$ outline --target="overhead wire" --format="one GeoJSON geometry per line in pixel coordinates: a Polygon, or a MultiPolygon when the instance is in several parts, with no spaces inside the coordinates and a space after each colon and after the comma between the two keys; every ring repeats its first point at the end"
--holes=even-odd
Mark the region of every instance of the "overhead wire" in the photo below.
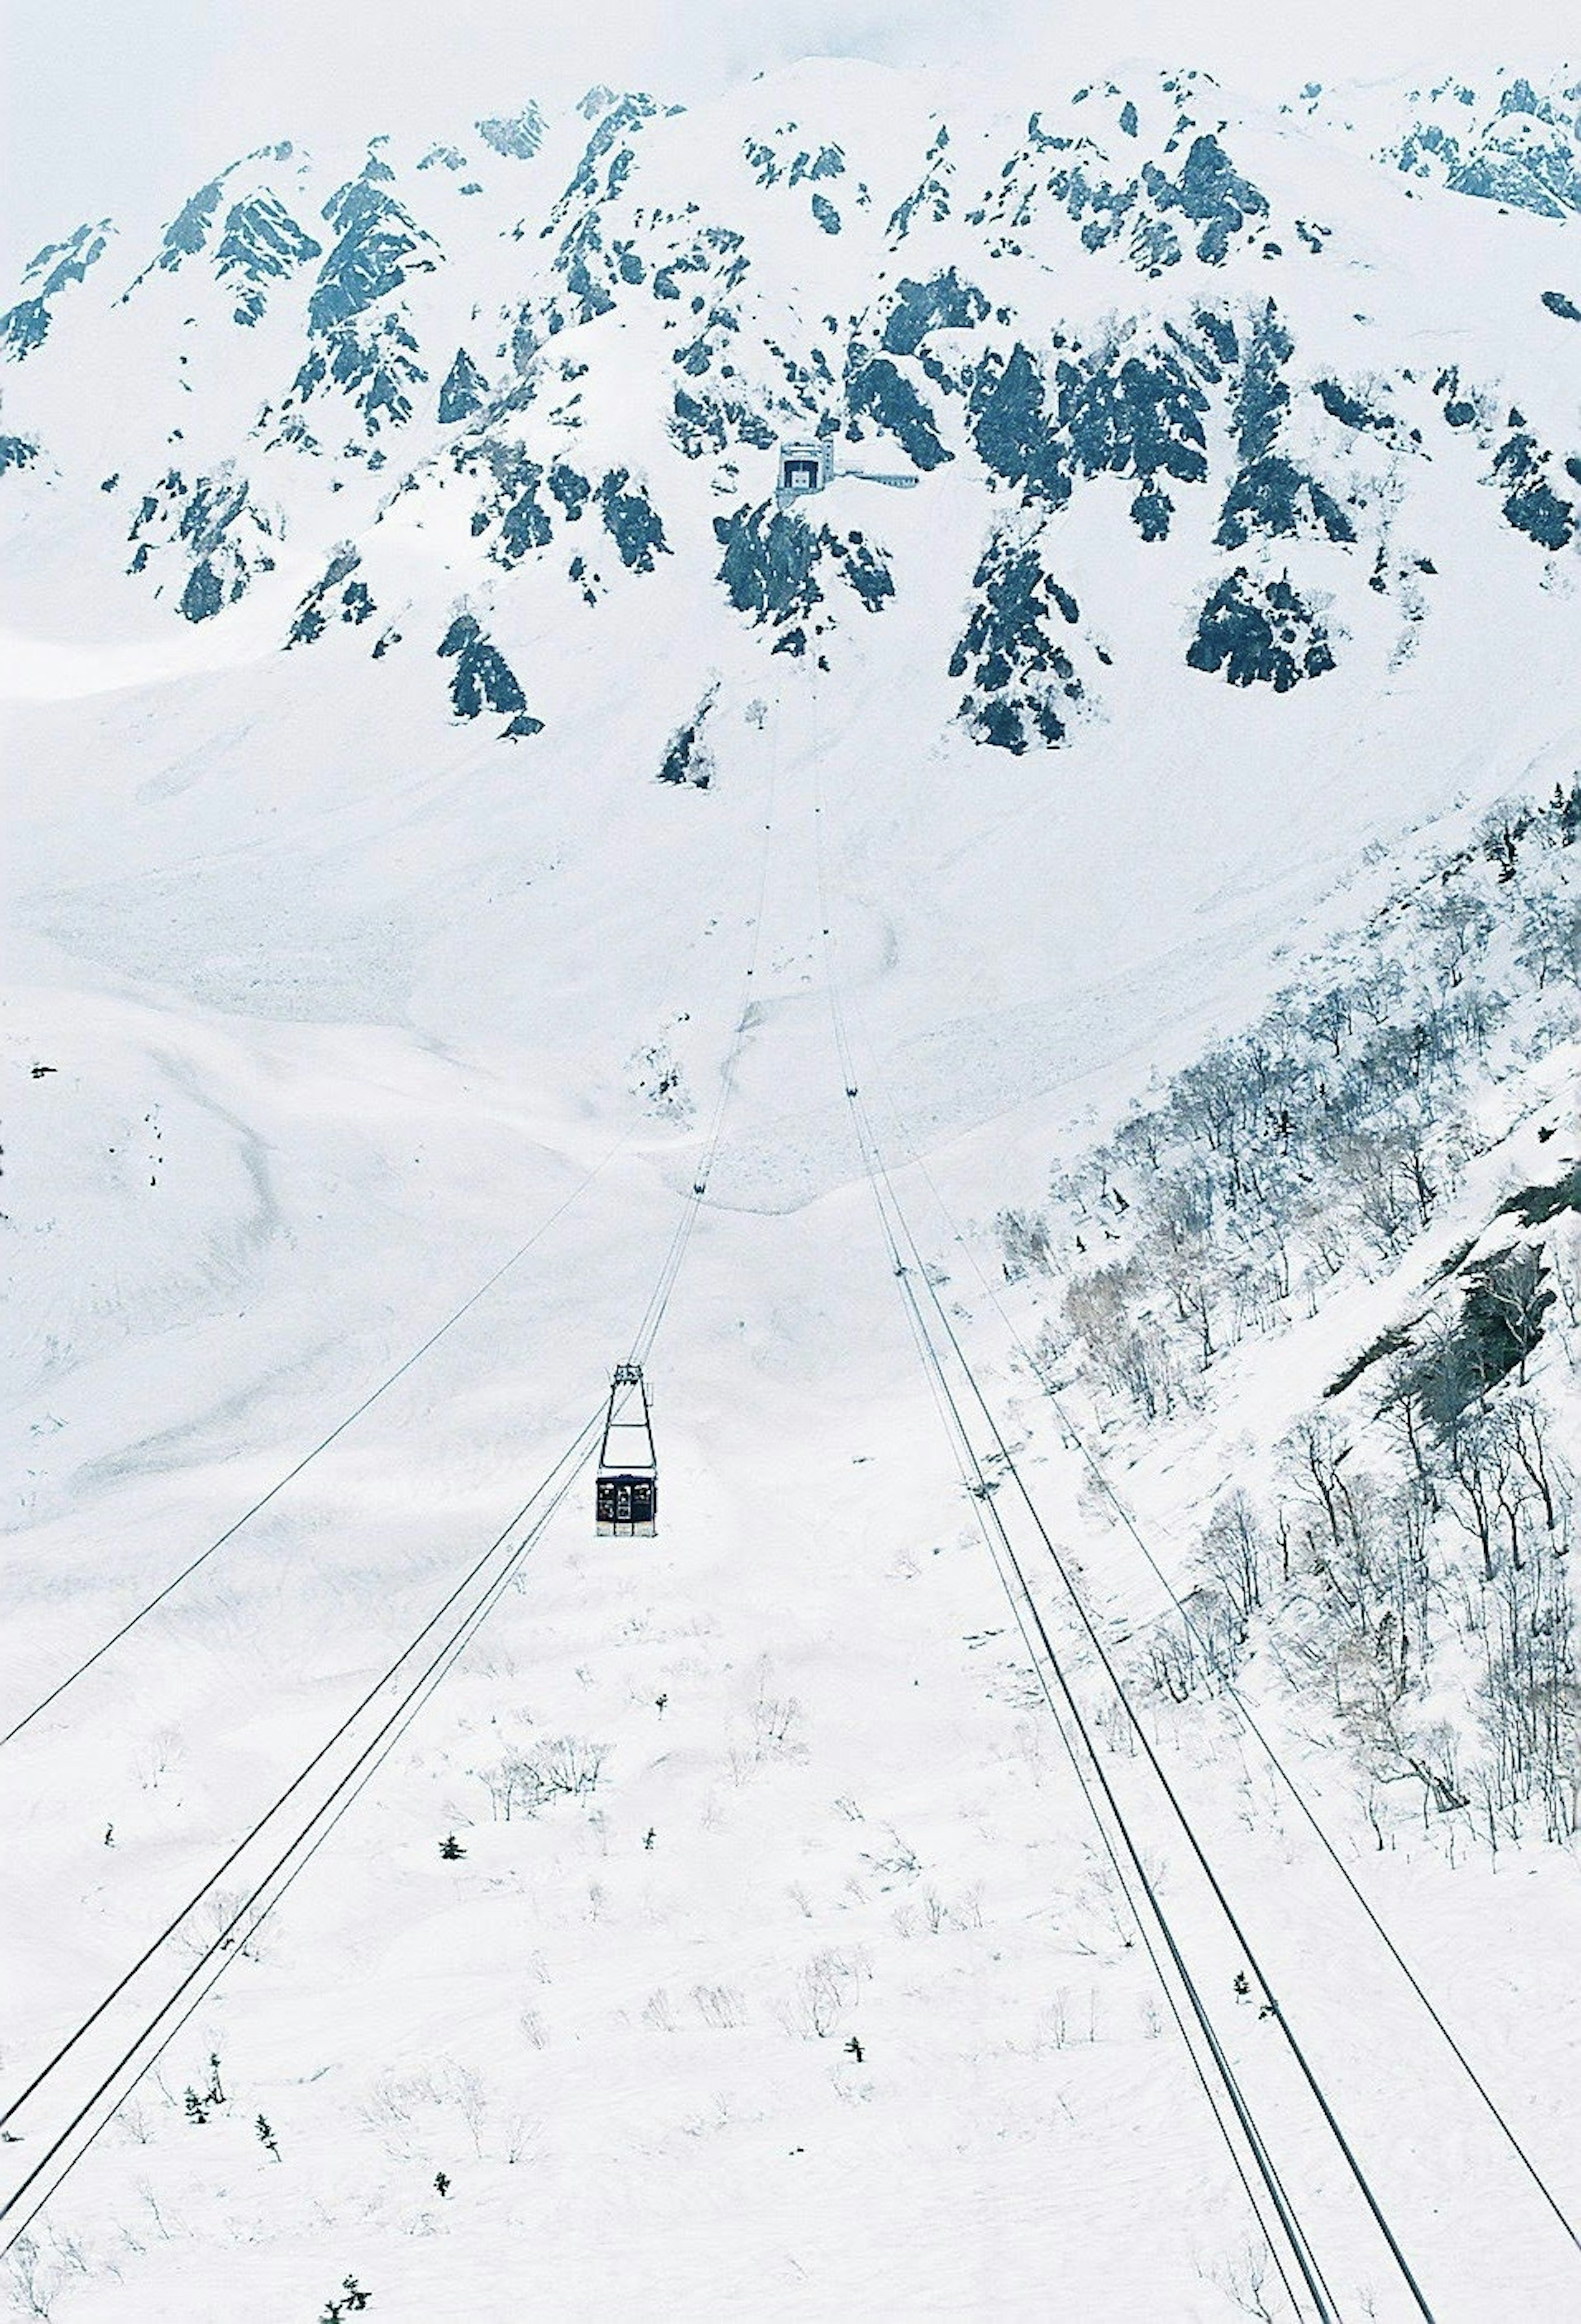
{"type": "MultiPolygon", "coordinates": [[[[473,1637],[592,1454],[603,1415],[601,1408],[584,1426],[539,1485],[413,1639],[221,1863],[0,2115],[2,2129],[66,2061],[348,1733],[390,1681],[455,1604],[565,1469],[538,1519],[363,1751],[204,1951],[195,1969],[183,1978],[0,2209],[0,2220],[14,2211],[178,2004],[216,1951],[219,1951],[360,1769],[367,1769],[267,1907],[271,1911],[473,1637]]],[[[718,1151],[739,1058],[752,1020],[751,988],[759,954],[768,873],[777,749],[775,742],[758,899],[742,997],[703,1157],[633,1343],[638,1359],[650,1354],[672,1297],[718,1151]]],[[[9,2240],[23,2233],[192,2010],[188,2009],[166,2035],[9,2240]]]]}
{"type": "Polygon", "coordinates": [[[770,721],[770,762],[757,899],[743,981],[742,1001],[723,1060],[708,1134],[666,1257],[631,1344],[630,1361],[640,1364],[648,1359],[697,1224],[722,1141],[725,1115],[734,1092],[737,1067],[756,1016],[755,981],[760,956],[779,775],[779,729],[777,719],[770,721]]]}
{"type": "MultiPolygon", "coordinates": [[[[930,1295],[949,1347],[984,1417],[997,1459],[1016,1486],[1049,1555],[1078,1620],[1218,1906],[1263,1995],[1263,2007],[1282,2038],[1424,2323],[1432,2324],[1432,2310],[1415,2272],[1322,2083],[1273,1987],[1273,1983],[1145,1728],[1062,1553],[1050,1535],[959,1341],[954,1326],[905,1222],[905,1214],[889,1188],[895,1213],[930,1295]]],[[[877,1164],[887,1185],[887,1176],[880,1153],[877,1164]]]]}
{"type": "MultiPolygon", "coordinates": [[[[1064,1674],[992,1501],[994,1481],[987,1477],[963,1425],[915,1300],[908,1270],[894,1250],[892,1259],[912,1336],[945,1433],[955,1447],[957,1465],[1028,1659],[1116,1882],[1280,2282],[1298,2319],[1302,2312],[1279,2244],[1268,2224],[1145,1916],[1134,1894],[1094,1785],[1094,1777],[1108,1789],[1084,1720],[1079,1729],[1095,1774],[1089,1775],[1062,1716],[1051,1670],[1062,1694],[1067,1692],[1064,1674]]],[[[1168,1930],[1155,1890],[1148,1881],[1147,1894],[1192,2015],[1276,2211],[1298,2268],[1312,2294],[1319,2324],[1338,2314],[1216,2029],[1212,2027],[1200,1989],[1168,1930]]],[[[880,1224],[890,1240],[881,1205],[880,1224]]],[[[856,1142],[866,1170],[859,1133],[856,1142]]]]}
{"type": "Polygon", "coordinates": [[[366,1691],[324,1742],[152,1940],[138,1957],[0,2112],[0,2129],[4,2129],[43,2084],[72,2053],[152,1960],[319,1768],[490,1564],[572,1454],[590,1445],[602,1412],[584,1425],[540,1484],[462,1577],[420,1629],[366,1691]]]}
{"type": "Polygon", "coordinates": [[[1239,2127],[1319,2324],[1337,2324],[1338,2311],[1293,2202],[1288,2193],[1171,1924],[1163,1903],[1108,1777],[1108,1773],[993,1499],[994,1483],[984,1471],[920,1305],[886,1202],[887,1186],[881,1191],[882,1162],[860,1100],[835,969],[823,853],[822,787],[815,733],[813,759],[818,796],[814,807],[819,908],[831,1018],[857,1146],[916,1345],[956,1450],[990,1554],[1085,1798],[1230,2157],[1292,2308],[1301,2312],[1283,2258],[1263,2215],[1143,1918],[1117,1862],[1112,1840],[1049,1685],[1051,1671],[1143,1895],[1239,2127]],[[1016,1576],[1016,1589],[1007,1581],[1006,1566],[1016,1576]],[[1027,1633],[1029,1619],[1038,1644],[1027,1633]]]}
{"type": "MultiPolygon", "coordinates": [[[[1266,1972],[1135,1706],[1089,1611],[1046,1526],[961,1345],[958,1334],[915,1242],[861,1097],[831,966],[831,994],[840,1036],[847,1097],[870,1157],[869,1182],[883,1192],[928,1294],[945,1340],[989,1431],[996,1454],[1015,1483],[1080,1623],[1223,1918],[1261,1990],[1265,2012],[1276,2026],[1423,2323],[1433,2324],[1433,2311],[1402,2244],[1266,1972]]],[[[817,804],[821,895],[820,916],[828,945],[829,917],[823,880],[822,796],[817,804]]],[[[905,1265],[896,1241],[896,1264],[905,1265]]]]}
{"type": "MultiPolygon", "coordinates": [[[[506,1541],[538,1500],[549,1495],[538,1517],[349,1767],[215,1933],[187,1973],[145,2023],[23,2180],[0,2205],[0,2222],[9,2218],[146,2046],[217,1954],[220,1962],[188,2009],[168,2028],[69,2161],[6,2239],[7,2250],[32,2222],[188,2018],[235,1960],[394,1748],[508,1587],[592,1456],[598,1422],[588,1422],[500,1538],[506,1541]],[[263,1901],[270,1887],[297,1856],[301,1856],[275,1895],[263,1901]],[[244,1938],[236,1933],[250,1920],[244,1938]]],[[[103,2005],[42,2072],[50,2072],[107,2005],[103,2005]]],[[[41,2073],[6,2113],[7,2121],[43,2077],[41,2073]]]]}
{"type": "Polygon", "coordinates": [[[198,1554],[0,1734],[0,1749],[10,1744],[174,1594],[391,1389],[509,1274],[599,1176],[634,1134],[629,1128],[500,1266],[386,1377],[198,1554]]]}
{"type": "MultiPolygon", "coordinates": [[[[1221,1690],[1318,1842],[1322,1852],[1425,2014],[1530,2183],[1573,2246],[1581,2251],[1580,2233],[1343,1857],[1307,1794],[1232,1676],[1225,1681],[1221,1690]]],[[[869,1041],[869,1053],[910,1166],[916,1170],[955,1241],[965,1253],[1022,1359],[1098,1489],[1144,1560],[1172,1609],[1199,1647],[1209,1644],[1189,1601],[1181,1596],[1085,1431],[1080,1427],[1036,1352],[1028,1347],[948,1207],[926,1161],[906,1133],[881,1064],[869,1041]]],[[[1020,1471],[1011,1468],[1012,1480],[1031,1506],[1020,1471]]]]}

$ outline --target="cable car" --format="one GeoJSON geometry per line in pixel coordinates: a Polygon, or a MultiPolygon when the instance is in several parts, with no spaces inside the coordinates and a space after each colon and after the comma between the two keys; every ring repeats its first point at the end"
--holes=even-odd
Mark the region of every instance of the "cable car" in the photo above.
{"type": "Polygon", "coordinates": [[[640,1364],[623,1361],[613,1372],[598,1465],[595,1493],[595,1521],[597,1536],[654,1536],[657,1533],[657,1466],[647,1386],[640,1364]]]}

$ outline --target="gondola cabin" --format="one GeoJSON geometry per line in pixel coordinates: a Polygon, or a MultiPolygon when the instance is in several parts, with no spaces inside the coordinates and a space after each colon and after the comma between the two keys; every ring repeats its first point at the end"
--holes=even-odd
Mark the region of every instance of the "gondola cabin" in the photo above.
{"type": "Polygon", "coordinates": [[[618,1365],[613,1374],[598,1465],[595,1491],[595,1526],[597,1536],[654,1536],[657,1533],[657,1465],[647,1387],[640,1365],[630,1362],[618,1365]]]}

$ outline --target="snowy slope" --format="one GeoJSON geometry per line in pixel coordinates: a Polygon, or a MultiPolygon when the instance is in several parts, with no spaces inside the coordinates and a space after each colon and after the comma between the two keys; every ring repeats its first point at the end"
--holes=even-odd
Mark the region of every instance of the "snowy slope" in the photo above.
{"type": "MultiPolygon", "coordinates": [[[[0,505],[7,553],[6,1707],[19,1715],[321,1440],[529,1234],[542,1237],[457,1326],[3,1756],[12,1858],[26,1873],[2,2041],[19,2087],[319,1746],[588,1416],[707,1159],[707,1194],[656,1353],[664,1528],[655,1545],[592,1541],[584,1485],[470,1655],[32,2232],[11,2278],[17,2312],[311,2319],[353,2295],[381,2317],[1223,2317],[1289,2312],[1086,1820],[973,1521],[898,1301],[842,1098],[826,986],[830,958],[920,1235],[966,1250],[989,1274],[1006,1204],[1034,1204],[1150,1082],[1252,1020],[1288,979],[1508,795],[1544,799],[1576,767],[1581,270],[1575,91],[1310,93],[1257,112],[1191,73],[1079,91],[944,85],[855,65],[806,64],[690,111],[593,91],[547,116],[237,159],[151,232],[134,220],[85,227],[30,268],[1,324],[0,505]],[[776,447],[832,437],[835,481],[777,510],[776,447]]],[[[1215,1699],[1156,1712],[1183,1784],[1447,2319],[1575,2311],[1576,2261],[1215,1699]]],[[[1257,1698],[1321,1798],[1335,1840],[1574,2202],[1571,1845],[1512,1840],[1496,1858],[1448,1858],[1419,1802],[1376,1847],[1356,1750],[1304,1702],[1299,1672],[1257,1698]]],[[[1506,1183],[1468,1178],[1462,1213],[1277,1341],[1277,1382],[1217,1386],[1190,1418],[1127,1434],[1100,1398],[1080,1407],[1135,1479],[1181,1578],[1227,1473],[1267,1482],[1273,1446],[1506,1183]]],[[[1343,2312],[1408,2315],[1381,2244],[1248,2008],[1135,1769],[1126,1776],[1343,2312]]],[[[1052,1520],[1121,1628],[1158,1610],[962,1252],[949,1259],[960,1327],[1027,1447],[1052,1520]]],[[[1493,1147],[1534,1109],[1573,1120],[1564,1046],[1498,1063],[1493,1147]]],[[[75,2059],[4,2152],[30,2168],[97,2078],[75,2059]]]]}

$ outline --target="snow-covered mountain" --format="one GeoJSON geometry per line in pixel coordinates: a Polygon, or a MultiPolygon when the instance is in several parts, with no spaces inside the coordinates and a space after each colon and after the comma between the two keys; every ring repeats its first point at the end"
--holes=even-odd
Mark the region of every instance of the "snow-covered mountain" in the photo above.
{"type": "MultiPolygon", "coordinates": [[[[345,622],[364,654],[436,651],[455,595],[526,665],[549,628],[596,640],[602,600],[668,567],[649,595],[686,594],[695,620],[723,600],[788,653],[854,625],[870,662],[919,654],[914,510],[873,503],[853,546],[854,494],[823,524],[769,507],[777,440],[829,435],[849,466],[878,454],[934,485],[919,503],[937,619],[944,541],[955,563],[941,694],[954,678],[971,730],[1016,749],[1106,710],[1127,598],[1167,599],[1190,669],[1282,691],[1348,666],[1369,686],[1408,659],[1436,598],[1549,586],[1581,507],[1574,429],[1577,296],[1564,224],[1581,202],[1576,89],[1436,90],[1365,139],[1317,92],[1272,118],[1248,115],[1193,73],[1098,86],[1014,116],[872,69],[806,66],[692,113],[595,90],[570,120],[546,123],[535,106],[409,154],[376,137],[363,158],[326,167],[283,143],[235,161],[195,192],[153,248],[101,222],[40,253],[3,319],[10,536],[32,625],[126,621],[139,594],[198,624],[247,602],[299,645],[345,622]]],[[[433,689],[483,714],[543,680],[458,652],[433,689]]]]}
{"type": "MultiPolygon", "coordinates": [[[[1009,90],[807,62],[685,108],[593,89],[564,113],[517,97],[409,151],[380,135],[338,155],[281,141],[218,168],[161,229],[85,222],[40,253],[0,318],[0,495],[12,697],[4,1246],[17,1717],[326,1435],[531,1232],[496,1288],[176,1594],[0,1753],[35,1888],[3,2042],[8,2085],[30,2076],[297,1770],[528,1491],[625,1352],[691,1189],[704,1186],[657,1359],[666,1521],[657,1544],[592,1542],[574,1504],[411,1740],[31,2230],[12,2264],[18,2313],[1225,2318],[1317,2312],[1282,2292],[1095,1843],[951,1464],[847,1116],[879,1142],[959,1331],[1446,2319],[1573,2314],[1576,2260],[1232,1718],[1241,1687],[1326,1827],[1559,2182],[1574,2155],[1576,1743],[1564,1442],[1574,1430],[1577,646],[1581,642],[1581,83],[1307,89],[1244,105],[1205,74],[1138,69],[1082,88],[1009,90]]],[[[1134,1769],[1124,1784],[1222,2009],[1341,2312],[1413,2315],[1354,2190],[1280,2078],[1179,1849],[1134,1769]]],[[[44,2089],[4,2152],[32,2167],[94,2078],[44,2089]]],[[[225,1928],[223,1900],[187,1916],[151,1974],[225,1928]]]]}

